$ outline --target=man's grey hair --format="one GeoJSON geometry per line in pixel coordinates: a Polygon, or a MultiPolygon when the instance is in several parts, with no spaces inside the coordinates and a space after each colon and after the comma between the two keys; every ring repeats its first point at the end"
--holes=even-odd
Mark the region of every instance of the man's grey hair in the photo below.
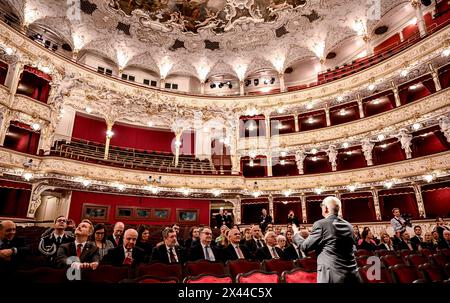
{"type": "Polygon", "coordinates": [[[269,232],[266,232],[264,236],[264,240],[265,240],[269,237],[272,236],[276,237],[275,232],[271,231],[267,231],[269,232]]]}
{"type": "Polygon", "coordinates": [[[208,226],[203,226],[199,228],[199,233],[201,233],[206,229],[208,229],[212,231],[212,229],[208,226]]]}
{"type": "Polygon", "coordinates": [[[282,235],[278,235],[276,238],[277,241],[284,240],[286,240],[286,237],[282,235]]]}
{"type": "Polygon", "coordinates": [[[443,235],[448,234],[450,234],[450,231],[448,230],[444,230],[443,233],[443,235]]]}
{"type": "Polygon", "coordinates": [[[341,205],[341,201],[337,198],[333,196],[329,196],[325,198],[322,203],[326,206],[330,213],[336,215],[340,215],[341,205]]]}

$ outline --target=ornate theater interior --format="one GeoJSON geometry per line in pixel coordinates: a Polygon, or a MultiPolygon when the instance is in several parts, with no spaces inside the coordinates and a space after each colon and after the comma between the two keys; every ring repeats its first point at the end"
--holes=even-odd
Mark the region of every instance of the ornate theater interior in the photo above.
{"type": "MultiPolygon", "coordinates": [[[[1,0],[0,6],[0,221],[13,220],[17,226],[17,237],[24,237],[30,249],[27,261],[19,267],[20,279],[61,279],[56,269],[43,275],[43,261],[38,248],[41,236],[60,214],[78,224],[84,219],[103,224],[107,233],[112,234],[116,222],[123,222],[128,229],[148,225],[152,247],[161,241],[161,231],[176,224],[180,227],[180,238],[188,239],[193,226],[210,226],[214,238],[223,237],[216,216],[226,210],[240,230],[259,224],[263,207],[273,219],[273,230],[282,235],[288,231],[288,214],[292,209],[303,230],[311,231],[314,222],[322,218],[321,204],[326,196],[336,196],[341,202],[341,217],[355,226],[368,227],[375,238],[381,238],[383,233],[395,236],[391,221],[394,207],[422,229],[422,236],[435,230],[437,217],[443,218],[445,227],[450,216],[450,1],[400,0],[190,0],[1,0]]],[[[413,252],[425,262],[416,265],[409,253],[398,250],[398,263],[384,263],[388,281],[434,280],[427,271],[436,269],[443,281],[450,278],[449,251],[413,252]]],[[[240,272],[225,263],[209,272],[217,279],[247,279],[246,271],[255,270],[262,275],[276,271],[277,281],[289,282],[287,273],[310,266],[300,258],[275,265],[265,261],[240,272]]],[[[134,273],[119,271],[85,275],[94,282],[127,279],[137,281],[143,274],[181,282],[188,277],[209,274],[208,269],[184,266],[179,272],[154,267],[134,273]]],[[[315,254],[304,257],[315,265],[315,254]]],[[[356,259],[362,262],[368,257],[361,253],[356,259]]],[[[415,231],[408,226],[407,230],[413,238],[415,231]]],[[[366,263],[357,263],[362,271],[366,263]]]]}

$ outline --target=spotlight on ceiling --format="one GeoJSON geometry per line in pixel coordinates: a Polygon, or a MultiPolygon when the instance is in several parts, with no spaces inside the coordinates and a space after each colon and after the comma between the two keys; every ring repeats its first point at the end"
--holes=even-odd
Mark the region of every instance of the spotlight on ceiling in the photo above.
{"type": "Polygon", "coordinates": [[[218,87],[221,88],[223,88],[224,84],[223,83],[219,83],[218,87]]]}
{"type": "Polygon", "coordinates": [[[210,83],[210,88],[213,89],[217,86],[215,85],[217,84],[213,83],[211,85],[210,83]]]}
{"type": "Polygon", "coordinates": [[[233,88],[231,87],[233,87],[231,83],[229,85],[228,83],[228,88],[231,89],[233,88]]]}
{"type": "Polygon", "coordinates": [[[384,183],[384,187],[388,189],[393,188],[391,187],[395,184],[391,181],[388,181],[384,183]]]}
{"type": "Polygon", "coordinates": [[[377,138],[379,141],[383,141],[385,138],[386,137],[382,134],[381,134],[377,136],[377,138]]]}
{"type": "Polygon", "coordinates": [[[371,91],[375,90],[376,86],[374,84],[370,84],[368,87],[368,90],[371,91]]]}
{"type": "Polygon", "coordinates": [[[418,130],[423,126],[419,123],[414,123],[412,126],[413,130],[417,131],[418,130]]]}
{"type": "Polygon", "coordinates": [[[268,85],[269,84],[269,80],[268,79],[264,79],[264,81],[263,81],[265,85],[268,85]]]}
{"type": "Polygon", "coordinates": [[[428,174],[424,176],[424,180],[429,183],[433,181],[434,180],[434,176],[432,174],[428,174]]]}
{"type": "Polygon", "coordinates": [[[259,79],[254,79],[254,85],[257,86],[259,85],[259,79]]]}
{"type": "Polygon", "coordinates": [[[450,56],[450,48],[448,48],[444,50],[442,54],[445,58],[446,57],[450,56]]]}
{"type": "Polygon", "coordinates": [[[249,86],[251,84],[251,80],[247,79],[246,81],[245,79],[245,86],[249,86]]]}
{"type": "Polygon", "coordinates": [[[270,81],[270,84],[274,84],[275,83],[275,79],[273,76],[270,81]]]}

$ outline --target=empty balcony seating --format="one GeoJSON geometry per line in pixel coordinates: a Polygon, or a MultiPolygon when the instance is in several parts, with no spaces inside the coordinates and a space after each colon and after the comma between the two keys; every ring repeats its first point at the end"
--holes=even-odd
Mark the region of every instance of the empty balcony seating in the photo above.
{"type": "MultiPolygon", "coordinates": [[[[199,160],[191,155],[180,155],[178,165],[175,167],[175,157],[172,153],[162,152],[141,150],[130,148],[110,147],[109,151],[108,158],[104,160],[105,149],[105,145],[83,140],[73,139],[69,143],[64,140],[56,141],[50,152],[50,156],[58,156],[92,163],[105,164],[113,166],[134,169],[145,170],[169,173],[190,174],[218,174],[211,162],[207,160],[199,160]]],[[[220,170],[220,173],[229,173],[229,171],[220,170]]]]}

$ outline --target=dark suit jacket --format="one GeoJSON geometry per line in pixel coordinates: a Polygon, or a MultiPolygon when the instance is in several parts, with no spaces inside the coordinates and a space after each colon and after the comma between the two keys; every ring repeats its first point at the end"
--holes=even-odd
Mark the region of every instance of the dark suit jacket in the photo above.
{"type": "MultiPolygon", "coordinates": [[[[229,260],[237,260],[238,258],[237,254],[232,244],[229,244],[228,246],[223,249],[223,259],[225,262],[229,260]]],[[[246,246],[240,245],[239,246],[243,254],[245,259],[253,259],[253,257],[246,246]]]]}
{"type": "Polygon", "coordinates": [[[376,250],[377,250],[377,246],[374,244],[373,243],[369,243],[363,240],[359,246],[358,249],[363,249],[368,251],[372,251],[372,252],[376,250]]]}
{"type": "Polygon", "coordinates": [[[226,219],[224,215],[217,214],[215,217],[216,222],[216,226],[217,228],[221,228],[224,223],[226,223],[226,219]]]}
{"type": "Polygon", "coordinates": [[[2,239],[3,243],[0,249],[9,249],[16,248],[18,253],[13,254],[10,261],[4,261],[0,259],[0,274],[2,269],[6,271],[13,270],[22,263],[23,263],[27,255],[29,255],[31,251],[29,246],[25,243],[25,239],[20,237],[14,237],[11,241],[3,240],[2,239]]]}
{"type": "Polygon", "coordinates": [[[46,265],[52,266],[55,265],[57,254],[58,249],[60,245],[72,242],[74,241],[74,238],[70,236],[65,233],[64,234],[61,238],[61,242],[59,245],[56,240],[57,240],[53,233],[51,233],[41,238],[38,248],[41,254],[42,254],[47,257],[46,258],[46,265]]]}
{"type": "Polygon", "coordinates": [[[272,223],[272,217],[269,215],[267,215],[267,216],[263,218],[262,214],[260,218],[259,225],[260,227],[262,232],[264,233],[266,228],[268,224],[272,223]]]}
{"type": "MultiPolygon", "coordinates": [[[[75,242],[69,242],[71,243],[62,244],[59,246],[57,254],[56,261],[57,266],[62,267],[70,266],[67,263],[67,258],[71,257],[76,256],[76,249],[75,242]]],[[[86,243],[81,253],[80,258],[81,263],[85,263],[99,262],[100,258],[98,249],[94,242],[87,242],[86,243]]]]}
{"type": "MultiPolygon", "coordinates": [[[[202,259],[205,259],[205,256],[203,246],[200,244],[192,246],[189,250],[188,255],[188,260],[190,261],[194,261],[202,259]]],[[[222,261],[222,254],[221,250],[217,247],[210,245],[211,250],[212,249],[215,259],[216,262],[222,261]]]]}
{"type": "MultiPolygon", "coordinates": [[[[256,258],[261,261],[265,260],[269,260],[272,259],[272,256],[269,250],[268,246],[263,246],[265,247],[259,248],[257,249],[256,254],[256,258]]],[[[284,259],[284,254],[282,250],[280,248],[276,247],[275,248],[275,249],[280,259],[284,259]]]]}
{"type": "Polygon", "coordinates": [[[123,237],[120,238],[118,246],[116,243],[115,239],[113,235],[108,235],[107,238],[107,240],[110,240],[114,246],[115,247],[124,245],[123,244],[123,237]]]}
{"type": "MultiPolygon", "coordinates": [[[[397,245],[397,249],[400,250],[409,250],[409,248],[406,242],[402,241],[397,245]]],[[[410,241],[411,243],[411,245],[414,251],[417,251],[417,247],[414,243],[410,241]]]]}
{"type": "MultiPolygon", "coordinates": [[[[122,246],[118,246],[109,250],[107,254],[105,255],[101,261],[102,264],[107,264],[117,266],[122,266],[125,259],[125,253],[124,249],[122,244],[122,246]]],[[[134,266],[139,264],[148,262],[148,258],[146,255],[144,250],[139,247],[135,246],[132,252],[133,263],[130,265],[134,266]]]]}
{"type": "Polygon", "coordinates": [[[416,245],[416,247],[420,245],[422,241],[420,240],[418,236],[415,235],[414,237],[411,237],[410,241],[416,245]]]}
{"type": "Polygon", "coordinates": [[[304,241],[298,233],[294,235],[293,240],[305,253],[315,250],[317,254],[318,276],[317,281],[320,283],[343,283],[360,282],[358,271],[354,254],[354,241],[353,228],[351,224],[336,215],[331,215],[326,218],[315,222],[309,236],[304,241]]]}
{"type": "MultiPolygon", "coordinates": [[[[167,252],[166,246],[163,243],[162,245],[155,247],[153,250],[151,258],[151,262],[159,262],[163,263],[170,264],[170,261],[167,252]]],[[[179,262],[179,263],[183,264],[186,260],[184,249],[180,248],[179,246],[175,246],[174,248],[178,258],[179,262]]]]}
{"type": "Polygon", "coordinates": [[[450,249],[450,242],[449,244],[446,240],[442,240],[438,242],[438,248],[441,249],[450,249]]]}
{"type": "Polygon", "coordinates": [[[283,259],[288,260],[293,260],[300,259],[302,258],[302,254],[292,245],[287,246],[283,252],[283,259]]]}
{"type": "MultiPolygon", "coordinates": [[[[256,242],[252,237],[252,239],[245,242],[245,245],[248,249],[250,253],[254,255],[259,247],[257,246],[256,242]]],[[[264,240],[260,239],[263,244],[264,247],[265,245],[264,240]]]]}

